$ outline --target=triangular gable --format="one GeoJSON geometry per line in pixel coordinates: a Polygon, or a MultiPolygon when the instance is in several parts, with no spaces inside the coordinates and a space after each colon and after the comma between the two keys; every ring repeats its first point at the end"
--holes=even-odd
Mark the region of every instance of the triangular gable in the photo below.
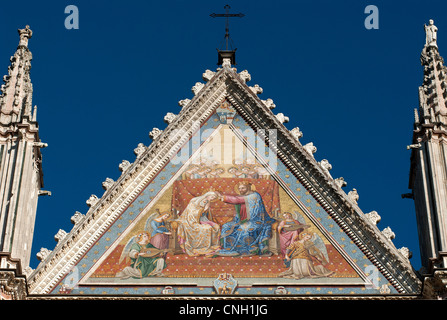
{"type": "MultiPolygon", "coordinates": [[[[358,207],[347,202],[344,192],[335,189],[328,176],[276,118],[233,70],[224,68],[213,77],[188,104],[132,167],[134,176],[125,183],[125,173],[115,184],[121,184],[121,193],[116,192],[108,202],[111,213],[101,229],[83,233],[95,240],[85,245],[82,254],[72,258],[72,267],[59,268],[59,276],[45,282],[42,267],[34,272],[35,288],[53,294],[143,294],[156,295],[168,292],[199,295],[219,293],[216,283],[222,275],[229,276],[237,286],[232,293],[267,295],[276,293],[303,294],[387,294],[407,293],[418,285],[405,260],[394,256],[392,265],[386,263],[387,255],[399,253],[383,243],[384,237],[358,213],[358,207]],[[172,227],[192,199],[212,190],[228,195],[237,196],[235,185],[241,181],[249,181],[261,196],[270,217],[275,219],[267,246],[272,255],[257,255],[221,256],[217,254],[192,256],[185,253],[172,227]],[[132,260],[121,256],[135,235],[150,229],[150,222],[159,216],[157,212],[172,214],[167,224],[171,233],[161,275],[152,276],[152,266],[141,271],[142,278],[116,276],[126,267],[132,267],[132,260]],[[293,245],[277,232],[283,212],[290,212],[293,219],[307,226],[302,232],[311,235],[306,244],[302,241],[304,257],[295,257],[294,267],[284,265],[284,255],[288,246],[291,253],[293,245]],[[151,158],[145,175],[141,161],[151,153],[151,158]],[[123,193],[128,196],[134,194],[132,201],[117,201],[123,193]],[[367,242],[376,244],[382,242],[380,247],[368,248],[367,242]],[[139,186],[131,190],[131,182],[139,182],[139,186]],[[161,153],[165,147],[170,147],[169,152],[161,153]],[[149,167],[150,161],[158,165],[149,167]]],[[[237,212],[236,205],[214,201],[208,210],[221,231],[237,212]]],[[[58,266],[54,252],[51,257],[52,265],[58,266]]],[[[150,264],[158,259],[151,258],[150,264]]]]}

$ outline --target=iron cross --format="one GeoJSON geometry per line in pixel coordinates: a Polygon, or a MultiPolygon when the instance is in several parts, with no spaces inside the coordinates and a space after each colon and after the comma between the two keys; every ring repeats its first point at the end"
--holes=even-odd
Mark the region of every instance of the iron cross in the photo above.
{"type": "Polygon", "coordinates": [[[241,13],[235,14],[229,13],[230,6],[228,4],[224,6],[224,9],[226,9],[226,13],[222,14],[211,13],[213,14],[209,15],[214,18],[217,17],[225,17],[226,19],[226,30],[225,34],[226,46],[226,50],[228,50],[229,40],[230,36],[229,35],[229,18],[232,17],[244,17],[245,15],[241,13]]]}

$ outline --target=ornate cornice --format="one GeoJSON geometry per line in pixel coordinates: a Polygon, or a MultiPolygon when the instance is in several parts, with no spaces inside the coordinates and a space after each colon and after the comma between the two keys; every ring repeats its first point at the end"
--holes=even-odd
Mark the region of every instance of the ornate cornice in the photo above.
{"type": "Polygon", "coordinates": [[[109,301],[186,301],[243,301],[247,300],[252,301],[296,301],[300,300],[311,301],[344,301],[348,300],[369,301],[381,300],[392,301],[417,300],[421,299],[421,296],[413,294],[409,295],[402,294],[398,295],[371,295],[367,296],[357,295],[338,295],[335,294],[331,295],[281,295],[265,297],[247,296],[239,296],[235,295],[229,296],[216,295],[202,296],[153,296],[131,295],[122,296],[104,295],[87,296],[73,295],[68,296],[60,295],[29,295],[26,300],[54,300],[58,301],[75,300],[81,301],[86,300],[109,301]]]}
{"type": "Polygon", "coordinates": [[[226,95],[225,72],[222,71],[200,91],[168,126],[163,133],[156,137],[150,146],[137,158],[135,162],[126,167],[119,179],[107,189],[103,196],[94,203],[85,215],[64,238],[60,240],[55,249],[48,254],[42,262],[30,276],[29,286],[32,293],[48,293],[88,250],[105,231],[122,213],[159,171],[171,158],[209,116],[226,95]]]}
{"type": "Polygon", "coordinates": [[[27,297],[27,292],[26,277],[22,273],[21,263],[20,260],[11,258],[10,253],[0,252],[0,300],[23,300],[27,297]]]}
{"type": "Polygon", "coordinates": [[[422,295],[423,299],[428,299],[447,300],[447,269],[435,269],[431,275],[425,275],[424,277],[422,295]]]}
{"type": "Polygon", "coordinates": [[[29,286],[31,294],[48,294],[124,211],[156,175],[210,116],[224,99],[228,99],[241,115],[253,129],[276,129],[278,134],[277,144],[273,144],[267,136],[263,137],[272,149],[295,176],[318,201],[340,227],[376,266],[399,293],[414,294],[420,291],[420,283],[406,257],[396,249],[390,240],[380,232],[371,220],[366,217],[353,200],[346,195],[337,182],[329,175],[327,167],[322,167],[297,139],[296,131],[291,133],[281,124],[285,119],[275,116],[271,110],[274,106],[273,102],[264,102],[256,95],[263,91],[258,87],[248,87],[245,82],[248,78],[245,73],[238,74],[231,68],[225,67],[212,74],[208,72],[203,76],[207,83],[200,85],[196,84],[192,89],[195,95],[191,100],[185,99],[180,102],[182,109],[176,117],[169,116],[168,126],[162,131],[158,129],[152,134],[153,142],[147,147],[140,145],[135,150],[137,157],[134,163],[126,163],[122,167],[122,174],[116,182],[110,181],[103,196],[91,202],[91,207],[84,216],[78,214],[74,228],[61,239],[54,250],[47,255],[30,277],[29,286]]]}
{"type": "MultiPolygon", "coordinates": [[[[371,261],[397,289],[400,293],[407,293],[420,292],[420,282],[408,260],[393,244],[365,215],[356,204],[351,201],[343,190],[336,184],[334,180],[303,147],[294,137],[292,133],[288,131],[258,97],[245,88],[246,84],[240,81],[233,81],[229,87],[229,94],[228,98],[242,116],[255,130],[265,128],[276,129],[278,133],[277,140],[277,145],[268,145],[277,152],[278,156],[296,177],[315,198],[334,220],[371,261]]],[[[268,142],[268,137],[264,137],[268,142]]]]}

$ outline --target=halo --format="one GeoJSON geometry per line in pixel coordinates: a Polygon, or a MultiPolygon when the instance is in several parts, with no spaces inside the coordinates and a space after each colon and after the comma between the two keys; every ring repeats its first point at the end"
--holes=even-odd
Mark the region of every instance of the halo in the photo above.
{"type": "Polygon", "coordinates": [[[242,181],[238,182],[234,187],[234,191],[236,192],[236,194],[240,195],[239,188],[238,190],[239,185],[243,184],[248,185],[250,185],[250,190],[252,191],[256,191],[256,189],[255,185],[248,181],[242,181]]]}
{"type": "MultiPolygon", "coordinates": [[[[202,196],[209,192],[213,192],[217,191],[214,187],[210,187],[207,191],[206,188],[202,194],[202,196]]],[[[219,199],[217,196],[216,199],[212,200],[209,201],[211,202],[215,202],[219,200],[219,199]]]]}

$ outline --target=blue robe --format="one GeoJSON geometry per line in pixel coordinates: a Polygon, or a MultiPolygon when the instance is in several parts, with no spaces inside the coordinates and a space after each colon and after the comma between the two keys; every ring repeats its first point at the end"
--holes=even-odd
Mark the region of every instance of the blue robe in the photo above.
{"type": "Polygon", "coordinates": [[[154,220],[151,221],[151,226],[153,230],[151,236],[152,237],[153,237],[158,234],[163,234],[164,232],[168,232],[170,231],[166,228],[165,223],[164,221],[160,222],[158,222],[154,220]]]}
{"type": "Polygon", "coordinates": [[[217,253],[220,255],[227,256],[265,254],[269,252],[268,241],[272,234],[272,224],[275,220],[270,217],[267,213],[260,194],[255,191],[247,195],[235,197],[244,199],[244,204],[235,204],[236,214],[233,220],[223,225],[221,231],[221,245],[222,249],[217,253]],[[245,205],[245,209],[247,216],[241,222],[240,210],[242,205],[245,205]]]}

